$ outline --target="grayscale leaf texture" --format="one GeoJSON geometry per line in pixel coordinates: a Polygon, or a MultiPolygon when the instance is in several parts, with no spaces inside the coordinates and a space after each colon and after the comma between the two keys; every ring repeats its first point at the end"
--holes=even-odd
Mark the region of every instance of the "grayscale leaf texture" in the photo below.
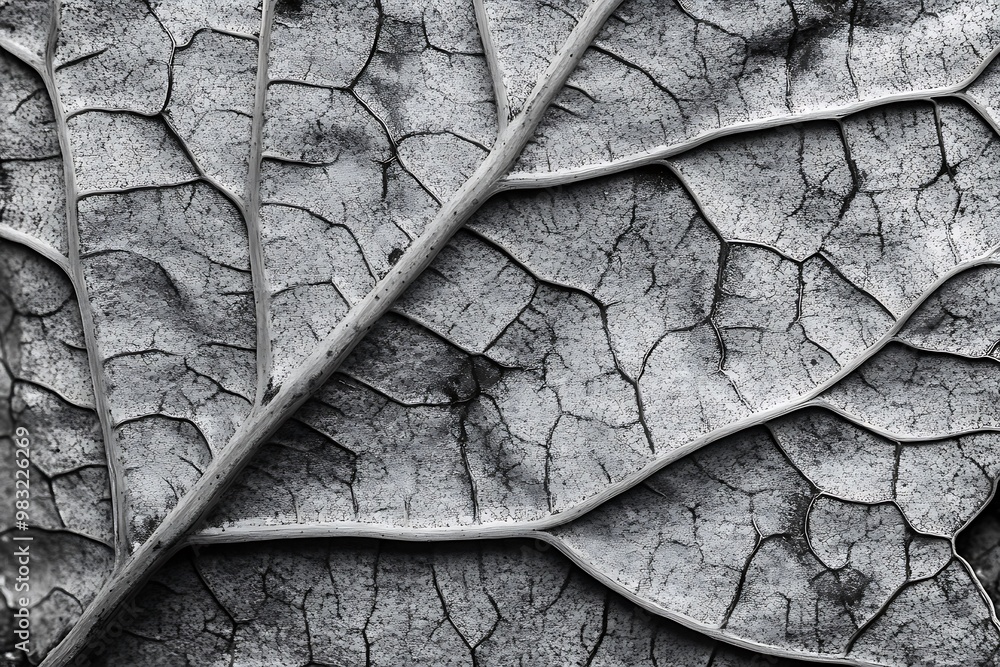
{"type": "MultiPolygon", "coordinates": [[[[1000,458],[1000,8],[971,0],[733,0],[253,0],[0,0],[0,470],[5,507],[15,508],[15,429],[31,432],[31,650],[14,647],[17,563],[0,558],[0,642],[9,665],[72,665],[540,665],[741,667],[800,664],[990,666],[1000,663],[1000,524],[994,500],[1000,458]]],[[[23,529],[2,509],[0,543],[9,555],[23,529]]]]}

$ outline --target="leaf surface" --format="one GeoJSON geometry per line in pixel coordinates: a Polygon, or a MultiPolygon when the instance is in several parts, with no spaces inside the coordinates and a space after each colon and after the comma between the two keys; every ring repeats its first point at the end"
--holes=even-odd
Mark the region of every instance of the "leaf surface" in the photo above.
{"type": "Polygon", "coordinates": [[[523,541],[445,544],[414,548],[363,541],[306,541],[293,548],[217,547],[201,551],[197,557],[177,560],[151,583],[135,605],[133,631],[110,650],[106,664],[137,662],[172,664],[188,659],[204,664],[359,664],[384,665],[413,664],[482,665],[541,664],[618,666],[679,664],[708,667],[749,667],[760,663],[793,667],[790,661],[771,660],[718,644],[644,611],[600,586],[542,543],[523,541]],[[250,585],[235,585],[239,578],[250,585]]]}
{"type": "MultiPolygon", "coordinates": [[[[348,521],[416,527],[557,523],[599,503],[617,485],[632,483],[655,467],[721,435],[818,400],[889,437],[936,438],[996,426],[992,360],[959,357],[988,355],[997,339],[989,302],[976,298],[999,274],[988,256],[997,239],[992,219],[967,208],[939,225],[919,226],[913,207],[929,206],[915,175],[871,149],[883,128],[904,126],[907,140],[937,139],[935,106],[899,105],[846,118],[842,133],[835,123],[822,122],[706,145],[671,166],[535,194],[510,193],[489,204],[449,246],[327,386],[294,418],[309,453],[286,450],[281,459],[308,465],[320,449],[339,462],[336,476],[353,494],[325,507],[323,485],[301,488],[305,467],[269,471],[289,493],[278,507],[271,486],[247,479],[216,522],[227,529],[258,524],[348,521]],[[754,189],[741,162],[756,152],[767,156],[780,176],[754,189]],[[873,195],[894,203],[871,217],[873,195]],[[892,240],[870,236],[873,224],[892,240]],[[311,508],[295,520],[291,506],[311,508]],[[781,196],[793,200],[780,218],[781,196]]],[[[972,202],[996,187],[980,179],[963,190],[963,172],[984,158],[975,153],[952,168],[939,142],[927,163],[945,196],[972,202]]],[[[941,104],[943,144],[991,148],[972,132],[986,129],[967,106],[941,104]]]]}
{"type": "Polygon", "coordinates": [[[973,2],[957,2],[928,13],[909,3],[888,1],[863,4],[807,2],[740,2],[721,6],[709,2],[659,3],[636,0],[623,3],[588,52],[540,127],[538,137],[521,158],[515,179],[536,172],[552,172],[556,179],[568,179],[595,171],[633,167],[676,152],[675,146],[690,145],[740,126],[755,128],[789,120],[842,113],[893,99],[926,95],[928,91],[962,89],[981,69],[984,54],[993,49],[999,25],[994,11],[973,2]]]}
{"type": "MultiPolygon", "coordinates": [[[[75,622],[100,589],[113,568],[114,540],[109,479],[100,425],[94,412],[93,395],[75,295],[72,286],[59,267],[24,248],[0,240],[0,450],[4,454],[0,472],[11,482],[3,485],[2,501],[11,509],[0,524],[0,541],[7,553],[29,544],[35,565],[30,572],[30,612],[35,621],[29,657],[38,661],[61,637],[67,625],[75,622]],[[15,476],[24,483],[16,442],[28,441],[31,531],[25,533],[16,523],[17,502],[24,499],[24,484],[15,484],[15,476]],[[14,541],[29,536],[31,541],[14,541]]],[[[0,624],[7,632],[5,642],[13,636],[15,610],[25,591],[16,590],[19,575],[17,558],[4,558],[0,573],[3,593],[0,624]]]]}
{"type": "Polygon", "coordinates": [[[120,661],[209,661],[216,652],[246,664],[341,662],[549,662],[573,664],[722,663],[758,659],[712,646],[715,639],[770,654],[854,664],[991,663],[1000,640],[994,613],[953,540],[989,502],[997,476],[997,281],[996,11],[961,1],[924,11],[903,4],[556,2],[473,0],[221,3],[66,0],[40,12],[16,1],[0,6],[0,194],[6,433],[22,423],[39,432],[34,523],[55,555],[34,617],[43,629],[31,660],[66,665],[106,628],[127,598],[184,544],[209,544],[158,574],[126,639],[105,648],[120,661]],[[433,540],[521,537],[557,546],[592,579],[551,556],[514,565],[510,542],[417,549],[342,541],[343,537],[433,540]],[[638,607],[679,622],[708,640],[637,613],[638,607]],[[72,554],[85,553],[91,568],[62,573],[72,554]],[[301,550],[280,540],[319,537],[301,550]]]}

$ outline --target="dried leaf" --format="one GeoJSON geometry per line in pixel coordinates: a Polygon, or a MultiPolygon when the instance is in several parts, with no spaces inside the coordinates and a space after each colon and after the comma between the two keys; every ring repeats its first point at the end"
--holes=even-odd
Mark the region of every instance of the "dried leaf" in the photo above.
{"type": "MultiPolygon", "coordinates": [[[[864,665],[996,663],[1000,629],[977,575],[993,593],[991,530],[969,537],[1000,476],[997,171],[999,12],[969,0],[918,8],[909,3],[462,0],[307,1],[61,0],[43,8],[13,0],[0,4],[0,441],[13,481],[17,428],[31,433],[32,643],[25,660],[58,666],[89,657],[111,664],[779,664],[778,656],[864,665]],[[483,542],[406,548],[389,540],[483,542]],[[152,575],[136,609],[121,606],[152,575]]],[[[0,574],[1,628],[13,629],[17,572],[12,561],[0,574]]],[[[0,538],[11,550],[22,526],[3,523],[0,538]]]]}

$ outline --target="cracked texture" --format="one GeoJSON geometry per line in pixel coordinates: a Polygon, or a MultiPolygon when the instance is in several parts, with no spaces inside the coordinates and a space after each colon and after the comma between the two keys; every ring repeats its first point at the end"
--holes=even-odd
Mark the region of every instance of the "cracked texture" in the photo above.
{"type": "Polygon", "coordinates": [[[161,185],[168,185],[193,180],[197,175],[176,139],[170,135],[162,122],[140,116],[124,113],[87,112],[71,119],[69,123],[76,158],[77,176],[80,187],[85,191],[120,190],[161,185]],[[118,140],[128,145],[128,151],[120,151],[116,148],[118,140]]]}
{"type": "Polygon", "coordinates": [[[193,37],[189,46],[175,54],[172,70],[171,100],[167,103],[164,115],[174,123],[177,132],[203,171],[237,196],[243,198],[248,176],[249,154],[246,149],[250,139],[254,92],[256,44],[252,41],[204,30],[193,37]]]}
{"type": "MultiPolygon", "coordinates": [[[[0,470],[5,479],[0,496],[9,510],[0,522],[0,540],[8,554],[25,543],[11,540],[26,533],[15,530],[15,501],[22,498],[15,486],[15,428],[27,428],[30,451],[29,481],[32,548],[34,562],[29,599],[34,626],[31,658],[38,659],[59,640],[65,626],[74,622],[111,572],[113,545],[110,492],[100,425],[93,410],[93,391],[81,336],[77,303],[70,283],[57,267],[20,247],[0,241],[0,452],[4,453],[0,470]]],[[[16,591],[16,559],[4,558],[0,567],[0,627],[11,628],[16,601],[26,593],[16,591]]],[[[3,646],[11,648],[13,633],[7,631],[3,646]]]]}
{"type": "Polygon", "coordinates": [[[542,0],[484,0],[485,13],[495,45],[503,90],[510,118],[518,113],[543,72],[586,8],[586,3],[579,0],[562,0],[558,2],[550,2],[542,0]]]}
{"type": "Polygon", "coordinates": [[[896,502],[912,526],[925,533],[952,536],[981,510],[991,496],[998,471],[996,433],[980,433],[936,441],[904,443],[879,436],[864,428],[824,410],[808,410],[770,423],[770,428],[775,438],[800,471],[826,491],[840,498],[859,503],[896,502]]]}
{"type": "Polygon", "coordinates": [[[204,184],[91,197],[80,202],[82,260],[103,357],[111,415],[123,451],[126,476],[137,476],[130,486],[130,522],[134,542],[139,544],[184,489],[197,478],[213,452],[223,448],[251,407],[255,379],[252,294],[242,224],[231,204],[204,184]],[[185,213],[197,217],[204,225],[198,229],[186,222],[185,213]]]}
{"type": "Polygon", "coordinates": [[[496,112],[487,65],[476,31],[472,4],[455,0],[422,0],[418,2],[391,1],[381,3],[382,25],[371,58],[356,80],[356,93],[382,121],[398,150],[399,161],[439,198],[452,194],[452,188],[436,174],[457,172],[463,176],[457,183],[467,179],[492,145],[496,130],[496,112]],[[424,150],[426,137],[433,138],[433,151],[424,150]]]}
{"type": "MultiPolygon", "coordinates": [[[[748,431],[699,451],[579,520],[553,531],[572,558],[672,617],[687,620],[737,641],[820,656],[875,657],[876,664],[913,664],[906,643],[922,637],[919,622],[972,630],[958,645],[923,643],[924,650],[939,652],[941,665],[959,657],[977,665],[989,660],[1000,637],[963,561],[956,559],[949,541],[917,534],[897,504],[863,504],[829,495],[823,477],[806,478],[811,468],[797,469],[766,430],[748,431]],[[935,612],[909,611],[922,608],[924,590],[931,591],[928,602],[935,612]],[[889,643],[884,634],[896,631],[898,644],[889,643]],[[899,614],[915,614],[916,623],[897,618],[899,614]]],[[[941,500],[936,488],[913,489],[923,506],[941,500]]],[[[809,427],[801,418],[791,417],[793,428],[809,427]]],[[[943,533],[950,538],[957,527],[943,533]]]]}
{"type": "Polygon", "coordinates": [[[52,109],[42,82],[33,71],[5,52],[0,52],[0,104],[3,110],[0,120],[0,224],[30,235],[50,245],[58,251],[65,252],[67,243],[64,219],[65,204],[58,144],[52,109]]]}
{"type": "MultiPolygon", "coordinates": [[[[860,263],[856,256],[869,243],[871,220],[851,211],[861,186],[893,202],[912,196],[921,178],[909,161],[922,155],[940,171],[946,145],[972,142],[972,125],[951,135],[930,104],[906,104],[849,117],[842,124],[820,122],[712,143],[677,160],[671,168],[652,168],[559,189],[505,195],[486,205],[394,308],[406,320],[392,319],[364,346],[299,418],[320,433],[307,440],[346,465],[337,478],[351,488],[352,502],[325,503],[316,485],[301,491],[292,467],[276,474],[286,503],[311,507],[308,517],[269,507],[276,492],[269,488],[256,504],[249,482],[235,505],[223,504],[216,526],[352,521],[399,526],[452,526],[536,520],[587,502],[669,452],[784,404],[800,406],[824,388],[820,401],[890,438],[941,438],[995,426],[991,362],[963,358],[953,338],[984,338],[976,355],[990,350],[991,302],[975,298],[995,272],[988,260],[968,270],[963,265],[989,250],[984,241],[957,257],[947,239],[949,224],[934,216],[921,230],[908,214],[894,213],[893,253],[860,263]],[[885,128],[899,128],[897,142],[931,142],[925,154],[873,150],[870,145],[885,128]],[[784,176],[763,186],[750,180],[760,159],[784,176]],[[938,266],[917,272],[912,258],[934,251],[938,266]],[[962,308],[952,325],[938,313],[962,308]]],[[[830,453],[814,460],[861,501],[888,500],[876,478],[842,464],[863,454],[817,437],[830,453]]],[[[965,211],[966,224],[982,238],[996,238],[991,219],[965,211]]],[[[947,509],[947,525],[979,507],[980,477],[973,476],[969,510],[947,509]]],[[[957,104],[946,111],[966,119],[972,111],[957,104]]],[[[966,162],[949,167],[957,182],[966,162]]],[[[952,183],[948,171],[933,172],[952,183]]]]}
{"type": "Polygon", "coordinates": [[[289,83],[275,83],[269,87],[264,141],[265,159],[262,174],[261,235],[271,294],[271,320],[276,381],[280,381],[331,330],[353,304],[362,298],[391,267],[394,257],[403,251],[436,209],[436,203],[407,171],[400,167],[395,148],[378,118],[350,91],[308,87],[289,83]]]}
{"type": "MultiPolygon", "coordinates": [[[[841,411],[804,410],[696,453],[552,534],[584,569],[666,614],[736,641],[795,654],[855,659],[910,585],[930,578],[973,601],[978,594],[969,577],[953,579],[951,539],[988,502],[997,473],[996,434],[976,430],[996,429],[991,360],[966,359],[954,345],[955,321],[988,349],[989,307],[975,302],[964,317],[942,320],[992,274],[990,262],[964,271],[953,256],[952,277],[934,289],[932,275],[907,305],[914,314],[899,324],[901,340],[923,331],[925,352],[886,337],[897,320],[838,270],[834,259],[812,250],[794,259],[760,242],[730,240],[710,226],[695,202],[671,173],[653,170],[605,181],[600,189],[579,185],[552,192],[504,197],[474,220],[403,300],[389,317],[316,399],[299,413],[301,445],[289,431],[273,447],[282,451],[283,467],[269,474],[288,490],[257,495],[250,477],[213,520],[216,532],[263,525],[363,523],[410,529],[528,521],[569,508],[640,468],[657,454],[723,423],[776,403],[777,395],[802,396],[850,365],[817,403],[841,411]],[[636,327],[616,336],[615,317],[647,317],[656,305],[676,322],[634,353],[636,327]],[[317,448],[336,458],[302,494],[293,491],[317,448]],[[491,309],[475,308],[481,289],[461,263],[489,266],[491,309]],[[672,388],[700,391],[696,412],[663,396],[672,388]],[[324,479],[351,495],[324,507],[319,492],[324,479]],[[706,270],[675,258],[689,246],[693,257],[713,257],[706,270]],[[682,419],[662,417],[663,408],[703,420],[685,433],[682,419]],[[837,351],[836,357],[806,335],[808,331],[837,351]],[[658,349],[680,350],[672,357],[658,357],[658,349]],[[769,373],[760,363],[782,364],[769,373]]],[[[948,623],[981,625],[989,610],[972,604],[949,609],[948,623]]],[[[887,189],[907,190],[888,166],[871,172],[887,189]]],[[[983,628],[988,637],[969,649],[986,658],[993,625],[983,628]]],[[[875,661],[892,665],[905,650],[898,648],[875,661]]],[[[826,196],[808,187],[802,199],[826,196]]]]}
{"type": "Polygon", "coordinates": [[[762,119],[795,116],[906,93],[956,86],[974,74],[996,43],[1000,21],[993,10],[970,0],[937,5],[930,12],[910,2],[889,0],[873,3],[778,2],[690,3],[629,0],[622,4],[590,49],[540,126],[534,145],[528,147],[518,165],[522,171],[560,172],[611,161],[625,160],[737,124],[751,124],[762,119]]]}
{"type": "Polygon", "coordinates": [[[148,586],[138,600],[125,635],[98,664],[138,663],[170,665],[189,661],[207,665],[224,664],[284,666],[314,664],[367,665],[433,664],[438,665],[591,665],[605,667],[683,665],[694,667],[749,667],[766,664],[793,667],[793,662],[767,658],[721,645],[649,613],[601,587],[544,544],[517,540],[481,545],[466,543],[423,546],[354,541],[310,541],[293,550],[281,547],[217,548],[178,558],[148,586]]]}
{"type": "Polygon", "coordinates": [[[165,104],[169,86],[168,67],[172,51],[171,38],[145,1],[135,0],[107,3],[96,0],[74,0],[61,4],[60,31],[55,57],[57,67],[56,78],[66,110],[71,112],[90,107],[125,109],[149,114],[158,112],[165,104]]]}
{"type": "Polygon", "coordinates": [[[776,654],[863,664],[993,664],[1000,634],[974,573],[991,592],[988,531],[967,565],[952,545],[989,502],[1000,470],[997,380],[997,155],[996,12],[981,3],[648,2],[629,0],[613,11],[592,45],[565,41],[586,22],[587,3],[482,0],[205,2],[201,0],[62,1],[57,21],[17,0],[0,3],[0,235],[24,246],[0,245],[1,440],[20,424],[37,433],[35,520],[46,552],[36,613],[37,660],[71,627],[113,563],[124,566],[209,467],[248,438],[241,430],[313,369],[300,365],[386,277],[412,284],[322,387],[280,422],[193,541],[271,540],[267,543],[199,547],[156,576],[103,660],[108,664],[413,664],[750,665],[773,660],[714,644],[715,639],[776,654]],[[585,54],[533,136],[523,136],[547,66],[568,61],[566,49],[585,54]],[[422,274],[412,276],[418,236],[457,210],[477,210],[422,274]],[[539,540],[416,547],[337,540],[283,543],[306,534],[420,539],[523,536],[539,540]]]}
{"type": "Polygon", "coordinates": [[[259,6],[244,0],[150,0],[149,6],[169,33],[176,46],[184,46],[190,43],[196,32],[205,28],[242,34],[248,36],[256,36],[260,28],[260,17],[259,6]]]}

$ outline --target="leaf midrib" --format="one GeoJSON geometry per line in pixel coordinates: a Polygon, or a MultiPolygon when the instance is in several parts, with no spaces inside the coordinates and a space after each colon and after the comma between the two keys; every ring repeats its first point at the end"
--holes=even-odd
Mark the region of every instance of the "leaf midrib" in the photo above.
{"type": "MultiPolygon", "coordinates": [[[[545,112],[605,22],[623,0],[594,0],[535,86],[522,111],[499,133],[492,151],[407,250],[385,278],[339,322],[336,328],[278,389],[272,400],[255,409],[227,446],[142,545],[122,564],[84,611],[67,636],[49,654],[42,664],[46,667],[62,667],[88,645],[115,615],[118,607],[183,544],[184,538],[210,511],[256,452],[293,412],[332,375],[361,339],[432,261],[448,241],[497,189],[497,183],[506,175],[523,150],[545,112]]],[[[59,14],[55,10],[50,41],[54,50],[59,14]]],[[[71,238],[71,264],[78,245],[78,235],[71,238]]],[[[91,354],[92,370],[99,375],[98,355],[91,354]]],[[[67,205],[67,215],[75,220],[75,206],[67,205]]],[[[92,329],[87,348],[96,351],[92,329]]],[[[60,126],[61,142],[65,134],[65,122],[60,126]]],[[[68,141],[62,148],[68,156],[68,141]]],[[[57,94],[53,84],[49,94],[57,94]]],[[[81,284],[83,271],[77,270],[81,284]]]]}

